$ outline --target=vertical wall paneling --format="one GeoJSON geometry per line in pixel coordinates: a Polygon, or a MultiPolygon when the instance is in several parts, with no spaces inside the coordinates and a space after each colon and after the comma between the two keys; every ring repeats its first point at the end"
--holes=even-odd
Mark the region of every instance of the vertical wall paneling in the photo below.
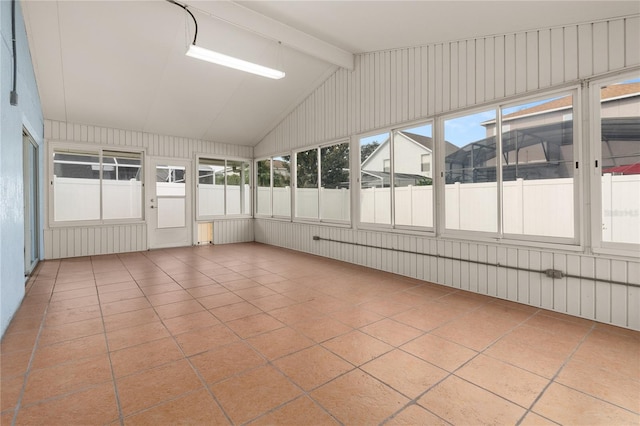
{"type": "Polygon", "coordinates": [[[482,294],[488,294],[488,268],[486,264],[488,261],[488,253],[486,245],[478,245],[478,255],[477,260],[482,263],[477,265],[477,291],[482,294]]]}
{"type": "Polygon", "coordinates": [[[474,71],[471,75],[470,78],[474,79],[473,84],[475,91],[474,96],[470,103],[481,103],[485,101],[485,55],[486,57],[485,48],[485,39],[481,38],[474,41],[474,58],[473,63],[475,64],[474,71]]]}
{"type": "MultiPolygon", "coordinates": [[[[595,318],[595,281],[588,279],[582,279],[580,283],[580,296],[581,316],[589,318],[595,318]]],[[[595,262],[593,258],[582,257],[581,259],[580,272],[581,276],[588,277],[595,277],[595,262]]]]}
{"type": "Polygon", "coordinates": [[[421,59],[416,54],[416,48],[407,50],[407,74],[406,93],[407,115],[407,119],[410,120],[414,119],[416,115],[415,101],[416,91],[419,96],[419,89],[420,87],[415,68],[415,63],[421,59]]]}
{"type": "Polygon", "coordinates": [[[477,40],[468,40],[466,43],[466,85],[467,89],[466,94],[465,105],[472,105],[476,104],[476,76],[480,71],[476,55],[476,47],[477,40]]]}
{"type": "Polygon", "coordinates": [[[606,72],[609,68],[609,42],[608,38],[609,34],[608,27],[608,22],[599,22],[594,24],[593,23],[592,38],[593,65],[592,72],[595,74],[606,72]]]}
{"type": "MultiPolygon", "coordinates": [[[[627,287],[627,311],[628,313],[627,326],[636,330],[640,330],[640,287],[627,287]]],[[[627,266],[627,276],[629,282],[637,283],[640,282],[640,262],[630,262],[627,266]]]]}
{"type": "MultiPolygon", "coordinates": [[[[517,291],[517,301],[521,303],[528,304],[530,303],[530,282],[529,284],[530,273],[524,270],[515,271],[517,275],[516,281],[517,291]]],[[[524,249],[519,249],[517,252],[517,267],[524,269],[529,269],[529,251],[524,249]]]]}
{"type": "Polygon", "coordinates": [[[526,90],[535,90],[539,88],[539,78],[540,68],[539,59],[541,56],[541,51],[539,47],[539,31],[532,31],[527,33],[526,34],[526,50],[527,54],[526,61],[526,90]]]}
{"type": "MultiPolygon", "coordinates": [[[[542,300],[541,296],[542,292],[542,278],[541,274],[534,272],[529,272],[528,283],[529,281],[529,290],[528,303],[533,306],[542,306],[542,300]]],[[[529,268],[534,271],[542,269],[541,264],[541,255],[539,251],[534,251],[530,250],[528,254],[529,258],[529,268]]]]}
{"type": "Polygon", "coordinates": [[[517,33],[515,36],[515,62],[516,60],[515,69],[515,76],[516,84],[515,93],[523,93],[527,91],[527,74],[534,72],[535,64],[531,64],[530,68],[528,67],[527,58],[528,60],[527,37],[527,33],[517,33]]]}
{"type": "Polygon", "coordinates": [[[640,17],[636,16],[636,17],[625,19],[625,66],[631,66],[640,64],[640,17]]]}
{"type": "Polygon", "coordinates": [[[464,83],[466,83],[466,79],[461,79],[460,72],[460,67],[459,42],[454,42],[449,44],[450,57],[449,78],[449,104],[448,108],[452,109],[456,109],[460,107],[459,91],[464,88],[464,83]],[[461,84],[463,88],[461,89],[461,84]]]}
{"type": "MultiPolygon", "coordinates": [[[[567,277],[557,278],[553,279],[553,304],[554,310],[566,312],[567,308],[567,277]]],[[[567,261],[565,253],[554,253],[553,258],[553,269],[562,271],[566,271],[567,261]]]]}
{"type": "MultiPolygon", "coordinates": [[[[564,69],[564,81],[572,81],[578,78],[578,70],[579,66],[578,55],[579,46],[578,41],[578,27],[574,26],[564,27],[564,57],[563,61],[564,69]]],[[[585,60],[581,55],[580,60],[581,61],[585,60]]],[[[589,55],[589,64],[591,60],[589,55]]]]}
{"type": "MultiPolygon", "coordinates": [[[[470,276],[469,272],[470,268],[470,262],[459,262],[460,270],[460,287],[465,290],[470,290],[470,276]]],[[[460,243],[460,258],[466,260],[470,259],[469,248],[469,244],[465,243],[460,243]]]]}
{"type": "Polygon", "coordinates": [[[484,95],[480,101],[478,102],[490,100],[495,98],[495,80],[496,76],[495,63],[495,40],[492,36],[491,38],[484,38],[484,83],[478,83],[479,90],[484,90],[484,95]]]}
{"type": "Polygon", "coordinates": [[[442,84],[443,90],[442,107],[442,111],[447,111],[452,109],[451,104],[452,91],[451,90],[451,55],[451,44],[453,43],[443,44],[442,55],[442,84]]]}
{"type": "Polygon", "coordinates": [[[608,43],[607,50],[609,53],[609,60],[608,69],[619,69],[624,67],[625,63],[625,50],[620,48],[620,46],[624,46],[625,42],[625,20],[611,21],[608,27],[608,43]]]}
{"type": "Polygon", "coordinates": [[[587,77],[593,74],[593,69],[594,55],[601,56],[606,54],[606,52],[594,52],[593,45],[593,24],[584,24],[578,26],[578,76],[581,78],[587,77]]]}
{"type": "Polygon", "coordinates": [[[408,77],[409,71],[409,62],[408,58],[409,54],[409,49],[400,49],[402,61],[398,63],[401,80],[400,100],[401,106],[401,121],[407,121],[409,118],[408,91],[409,91],[408,77]]]}
{"type": "Polygon", "coordinates": [[[537,44],[538,50],[538,84],[540,88],[543,88],[551,86],[551,57],[552,53],[551,36],[551,30],[541,30],[537,32],[538,36],[537,44]]]}
{"type": "MultiPolygon", "coordinates": [[[[475,292],[479,292],[479,282],[480,280],[478,267],[480,266],[476,263],[468,263],[468,290],[475,292]]],[[[472,261],[479,261],[478,254],[478,245],[474,244],[468,244],[468,259],[472,261]]]]}
{"type": "Polygon", "coordinates": [[[433,80],[430,84],[434,89],[432,97],[433,99],[434,105],[432,109],[430,109],[430,113],[435,114],[441,112],[443,108],[444,85],[440,82],[443,82],[443,46],[440,44],[430,48],[433,53],[433,57],[430,64],[430,69],[433,69],[433,80]]]}
{"type": "MultiPolygon", "coordinates": [[[[506,36],[496,36],[494,39],[494,65],[493,69],[494,73],[494,96],[490,99],[499,99],[506,95],[506,83],[507,85],[505,58],[506,53],[505,49],[506,45],[506,36]]],[[[510,73],[511,76],[514,73],[510,73]]]]}
{"type": "Polygon", "coordinates": [[[512,35],[506,35],[504,39],[504,94],[506,96],[510,96],[516,93],[516,36],[511,34],[512,35]]]}
{"type": "MultiPolygon", "coordinates": [[[[567,294],[572,296],[567,299],[567,311],[569,314],[579,316],[581,313],[581,303],[582,303],[580,295],[581,289],[581,280],[576,278],[567,278],[567,294]]],[[[581,265],[579,256],[575,255],[567,255],[567,268],[566,272],[571,275],[580,276],[581,265]]]]}
{"type": "MultiPolygon", "coordinates": [[[[611,318],[611,285],[596,280],[595,297],[596,304],[595,309],[595,319],[604,322],[610,322],[611,318]]],[[[596,259],[595,266],[596,278],[607,280],[611,279],[610,268],[610,260],[601,258],[596,259]]]]}
{"type": "MultiPolygon", "coordinates": [[[[628,294],[627,290],[627,286],[612,284],[611,287],[611,323],[621,326],[627,326],[628,311],[628,302],[627,298],[628,294]]],[[[627,267],[626,262],[617,260],[611,260],[611,279],[614,281],[623,282],[627,282],[627,267]]]]}

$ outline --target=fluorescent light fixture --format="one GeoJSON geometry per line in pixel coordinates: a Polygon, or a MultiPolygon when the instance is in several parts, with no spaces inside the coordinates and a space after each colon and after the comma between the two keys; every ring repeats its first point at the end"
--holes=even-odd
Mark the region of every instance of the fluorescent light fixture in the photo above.
{"type": "Polygon", "coordinates": [[[191,44],[186,54],[187,56],[217,64],[231,68],[274,79],[280,79],[286,76],[284,72],[232,57],[191,44]]]}

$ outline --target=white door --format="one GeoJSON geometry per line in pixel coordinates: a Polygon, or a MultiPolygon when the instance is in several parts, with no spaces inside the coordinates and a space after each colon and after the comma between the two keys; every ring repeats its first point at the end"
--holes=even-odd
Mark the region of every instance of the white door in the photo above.
{"type": "Polygon", "coordinates": [[[150,249],[171,247],[188,246],[192,244],[192,207],[191,198],[192,194],[191,175],[191,162],[187,160],[166,159],[158,158],[150,158],[147,169],[146,202],[146,215],[148,227],[148,245],[150,249]]]}

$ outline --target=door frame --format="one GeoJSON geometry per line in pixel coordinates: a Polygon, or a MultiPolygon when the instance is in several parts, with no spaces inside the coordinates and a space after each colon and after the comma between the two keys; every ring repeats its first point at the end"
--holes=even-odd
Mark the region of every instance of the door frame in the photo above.
{"type": "Polygon", "coordinates": [[[22,139],[23,137],[23,196],[24,238],[24,274],[26,278],[33,272],[40,258],[40,191],[40,186],[39,182],[40,174],[40,157],[39,147],[35,140],[27,130],[23,128],[22,139]],[[28,156],[32,147],[33,157],[28,156]],[[33,259],[31,255],[35,251],[35,256],[33,259]],[[33,174],[29,173],[33,170],[33,174]]]}
{"type": "Polygon", "coordinates": [[[178,159],[167,157],[147,157],[145,166],[146,170],[145,175],[145,215],[147,226],[147,245],[149,249],[154,249],[189,246],[193,245],[193,229],[194,225],[193,214],[193,186],[192,182],[193,176],[192,170],[193,166],[193,161],[188,159],[178,159]],[[161,229],[157,228],[158,219],[157,214],[158,198],[156,192],[156,166],[165,164],[174,166],[185,167],[184,180],[185,178],[185,227],[161,229]]]}

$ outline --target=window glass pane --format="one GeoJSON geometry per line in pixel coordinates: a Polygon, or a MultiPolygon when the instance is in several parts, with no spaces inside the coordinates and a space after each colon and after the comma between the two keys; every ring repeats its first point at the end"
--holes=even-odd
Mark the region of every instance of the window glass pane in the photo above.
{"type": "Polygon", "coordinates": [[[305,218],[318,218],[318,150],[316,149],[296,153],[296,177],[297,181],[296,190],[296,217],[305,218]]]}
{"type": "Polygon", "coordinates": [[[242,210],[244,187],[242,180],[243,165],[241,161],[233,161],[227,160],[226,176],[227,182],[226,195],[227,203],[226,214],[233,215],[241,214],[242,210]]]}
{"type": "Polygon", "coordinates": [[[142,164],[141,153],[121,153],[104,151],[103,155],[102,174],[102,197],[103,219],[129,219],[142,218],[142,164]]]}
{"type": "Polygon", "coordinates": [[[256,196],[256,213],[260,215],[271,215],[271,159],[264,159],[266,160],[257,161],[256,164],[257,183],[256,187],[257,191],[256,196]]]}
{"type": "Polygon", "coordinates": [[[249,215],[251,214],[251,190],[250,186],[251,182],[250,175],[251,171],[250,164],[247,160],[242,163],[242,174],[241,178],[242,182],[242,196],[243,200],[242,209],[242,214],[249,215]]]}
{"type": "Polygon", "coordinates": [[[291,173],[291,157],[287,154],[286,156],[273,157],[273,215],[276,216],[291,217],[291,173]]]}
{"type": "MultiPolygon", "coordinates": [[[[502,149],[503,233],[508,234],[549,236],[570,238],[574,236],[573,121],[573,97],[568,95],[559,97],[546,99],[502,109],[502,149]]],[[[485,124],[489,132],[495,130],[495,121],[485,124]]]]}
{"type": "Polygon", "coordinates": [[[224,171],[225,169],[224,160],[220,159],[200,159],[198,170],[198,215],[203,216],[224,215],[224,171]]]}
{"type": "Polygon", "coordinates": [[[602,208],[602,241],[609,242],[640,244],[640,78],[609,86],[601,88],[600,98],[601,118],[601,132],[602,208]]]}
{"type": "Polygon", "coordinates": [[[99,155],[95,153],[87,154],[83,153],[53,152],[53,168],[54,172],[53,179],[54,221],[100,220],[100,168],[99,155]]]}
{"type": "Polygon", "coordinates": [[[185,196],[186,194],[184,171],[185,173],[184,167],[165,165],[158,165],[156,168],[156,196],[185,196]]]}
{"type": "Polygon", "coordinates": [[[344,221],[350,221],[350,192],[349,169],[349,142],[338,144],[320,149],[321,155],[321,211],[320,215],[321,219],[344,221]]]}
{"type": "Polygon", "coordinates": [[[394,131],[393,135],[394,155],[394,189],[395,225],[433,227],[433,183],[431,175],[433,156],[432,124],[426,124],[421,126],[409,129],[394,131]]]}
{"type": "Polygon", "coordinates": [[[493,232],[497,232],[497,187],[496,178],[497,174],[495,126],[496,113],[494,109],[445,121],[445,147],[445,229],[493,232]]]}
{"type": "Polygon", "coordinates": [[[360,221],[366,223],[391,224],[390,167],[389,163],[390,155],[389,145],[390,141],[388,132],[382,134],[361,138],[359,143],[360,149],[361,186],[360,195],[360,221]]]}

